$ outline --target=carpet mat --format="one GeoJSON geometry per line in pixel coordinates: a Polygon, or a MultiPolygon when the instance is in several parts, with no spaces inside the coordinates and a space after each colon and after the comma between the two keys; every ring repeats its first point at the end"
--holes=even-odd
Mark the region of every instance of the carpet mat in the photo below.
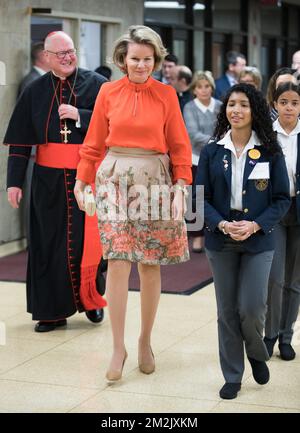
{"type": "MultiPolygon", "coordinates": [[[[162,284],[162,292],[183,295],[189,295],[212,282],[212,276],[205,253],[195,253],[191,252],[191,259],[187,262],[175,265],[171,265],[161,266],[162,284]]],[[[27,250],[21,252],[0,258],[0,281],[4,281],[25,282],[26,276],[27,250]]],[[[136,264],[133,264],[129,282],[130,290],[139,290],[139,278],[136,264]]]]}

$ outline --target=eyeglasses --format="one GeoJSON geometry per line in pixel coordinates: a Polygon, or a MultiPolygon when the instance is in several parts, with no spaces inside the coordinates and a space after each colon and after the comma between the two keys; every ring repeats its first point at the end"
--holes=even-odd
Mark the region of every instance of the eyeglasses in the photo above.
{"type": "Polygon", "coordinates": [[[49,50],[45,50],[50,53],[55,54],[58,59],[64,59],[67,54],[71,55],[69,56],[74,56],[76,53],[76,49],[69,49],[71,50],[63,51],[53,52],[49,50]]]}

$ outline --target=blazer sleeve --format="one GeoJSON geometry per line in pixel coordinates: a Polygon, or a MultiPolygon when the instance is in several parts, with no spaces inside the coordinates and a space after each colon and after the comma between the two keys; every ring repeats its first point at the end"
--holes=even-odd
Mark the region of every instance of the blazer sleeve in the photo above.
{"type": "MultiPolygon", "coordinates": [[[[213,207],[211,203],[213,194],[213,189],[210,181],[209,168],[209,164],[211,156],[209,150],[213,143],[204,147],[200,155],[197,172],[195,184],[198,185],[203,185],[204,189],[204,219],[207,226],[211,231],[215,231],[220,221],[224,219],[218,211],[213,207]]],[[[194,207],[196,202],[195,197],[193,197],[194,207]]]]}
{"type": "Polygon", "coordinates": [[[217,79],[215,83],[216,86],[214,98],[219,100],[222,101],[224,96],[227,91],[231,86],[226,75],[224,75],[217,79]]]}
{"type": "Polygon", "coordinates": [[[77,168],[77,174],[76,178],[88,184],[94,183],[96,175],[96,168],[104,157],[105,153],[105,141],[108,135],[108,119],[106,115],[106,108],[107,100],[106,89],[107,85],[103,84],[98,94],[93,112],[91,118],[88,130],[84,141],[79,152],[81,158],[77,168]]]}
{"type": "Polygon", "coordinates": [[[222,84],[221,79],[217,79],[219,80],[216,80],[215,85],[216,85],[215,89],[215,93],[214,95],[215,99],[221,100],[222,94],[222,84]]]}
{"type": "Polygon", "coordinates": [[[175,90],[167,85],[168,91],[166,107],[165,136],[168,150],[169,150],[173,173],[173,179],[174,183],[178,179],[184,179],[188,185],[192,183],[192,173],[191,169],[192,161],[192,148],[180,109],[178,99],[175,90]]]}
{"type": "Polygon", "coordinates": [[[265,234],[270,233],[274,226],[281,220],[288,210],[291,202],[290,197],[289,181],[284,155],[275,155],[272,159],[270,174],[272,200],[272,204],[261,214],[255,218],[255,220],[265,234]]]}

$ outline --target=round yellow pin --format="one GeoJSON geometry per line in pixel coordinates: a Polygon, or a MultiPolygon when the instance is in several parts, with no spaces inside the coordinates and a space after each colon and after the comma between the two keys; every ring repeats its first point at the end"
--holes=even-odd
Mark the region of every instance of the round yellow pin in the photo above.
{"type": "Polygon", "coordinates": [[[248,154],[251,159],[255,159],[255,160],[260,158],[261,154],[259,150],[255,149],[250,149],[252,150],[249,150],[248,154]]]}

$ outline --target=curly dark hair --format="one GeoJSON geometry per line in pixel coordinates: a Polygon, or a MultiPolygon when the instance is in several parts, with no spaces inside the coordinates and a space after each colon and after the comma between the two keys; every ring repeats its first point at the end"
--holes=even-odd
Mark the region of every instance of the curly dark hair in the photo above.
{"type": "Polygon", "coordinates": [[[273,130],[272,123],[267,103],[261,92],[257,90],[252,85],[241,83],[242,84],[237,84],[231,87],[227,93],[223,101],[223,104],[217,118],[217,122],[214,133],[214,139],[218,140],[222,138],[231,127],[226,115],[226,108],[230,97],[233,92],[244,93],[248,99],[250,104],[252,119],[252,130],[254,130],[261,144],[267,149],[270,154],[283,153],[277,139],[277,135],[273,130]]]}

